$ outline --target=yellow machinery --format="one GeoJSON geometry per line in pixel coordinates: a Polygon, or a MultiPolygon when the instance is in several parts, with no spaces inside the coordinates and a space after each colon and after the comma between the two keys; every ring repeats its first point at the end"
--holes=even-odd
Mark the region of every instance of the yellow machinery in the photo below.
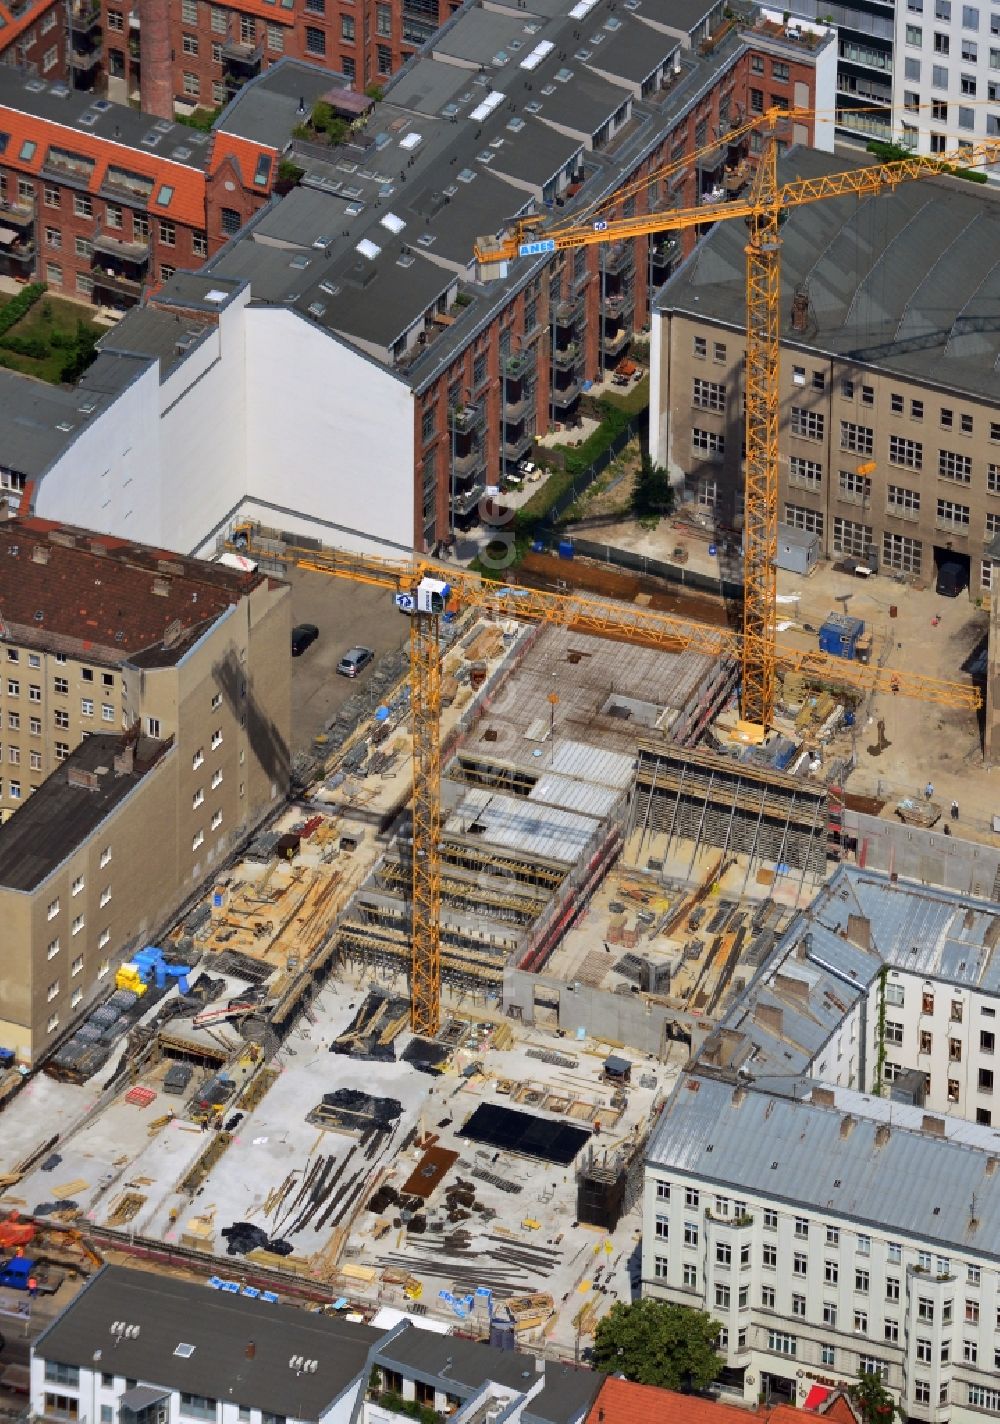
{"type": "Polygon", "coordinates": [[[140,997],[146,993],[149,986],[144,980],[138,966],[131,962],[124,962],[117,971],[115,981],[116,989],[128,989],[140,997]]]}
{"type": "MultiPolygon", "coordinates": [[[[286,562],[303,568],[385,588],[394,594],[397,606],[410,616],[411,699],[413,762],[411,1025],[415,1033],[434,1035],[440,1027],[440,679],[439,618],[446,608],[473,609],[488,616],[549,623],[674,652],[691,651],[717,658],[739,659],[743,638],[736,632],[632,605],[600,600],[573,593],[561,594],[491,581],[462,568],[446,568],[422,559],[398,562],[333,550],[318,551],[287,544],[260,544],[253,524],[235,530],[233,547],[262,561],[286,562]]],[[[821,653],[774,644],[772,659],[778,666],[827,682],[869,691],[896,693],[959,709],[976,710],[982,703],[977,689],[971,685],[829,657],[821,653]]]]}
{"type": "Polygon", "coordinates": [[[748,196],[708,207],[678,208],[624,218],[607,217],[624,198],[718,147],[718,142],[618,192],[592,213],[589,222],[544,223],[537,216],[518,221],[500,239],[482,238],[475,249],[481,273],[487,277],[514,258],[696,227],[738,217],[747,223],[746,278],[744,592],[741,711],[744,721],[758,726],[761,737],[773,718],[776,663],[776,556],[777,548],[780,290],[780,224],[789,208],[842,195],[869,196],[908,180],[937,175],[949,164],[967,168],[1000,160],[1000,140],[984,141],[958,152],[934,156],[918,156],[811,179],[778,184],[776,126],[781,121],[813,117],[813,110],[772,110],[725,135],[728,143],[754,128],[765,128],[765,139],[748,196]]]}

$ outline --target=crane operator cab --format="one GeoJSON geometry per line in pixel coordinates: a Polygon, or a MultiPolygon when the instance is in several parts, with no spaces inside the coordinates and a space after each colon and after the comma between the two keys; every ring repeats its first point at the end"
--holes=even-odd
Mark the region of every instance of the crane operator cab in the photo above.
{"type": "Polygon", "coordinates": [[[424,576],[414,590],[394,594],[394,601],[397,609],[407,615],[411,615],[415,612],[439,615],[445,612],[451,592],[450,584],[442,580],[424,576]]]}

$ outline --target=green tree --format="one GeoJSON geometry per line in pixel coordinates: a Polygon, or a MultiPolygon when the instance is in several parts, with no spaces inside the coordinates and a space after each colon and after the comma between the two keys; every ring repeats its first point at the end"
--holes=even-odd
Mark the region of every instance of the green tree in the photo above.
{"type": "Polygon", "coordinates": [[[716,1379],[721,1369],[721,1361],[715,1349],[721,1325],[705,1312],[659,1300],[644,1298],[630,1304],[617,1302],[597,1326],[593,1351],[593,1363],[601,1372],[619,1374],[632,1381],[671,1389],[703,1390],[716,1379]]]}
{"type": "Polygon", "coordinates": [[[663,518],[672,511],[675,496],[667,472],[654,464],[648,452],[644,452],[641,459],[641,466],[634,484],[632,498],[632,511],[635,517],[641,520],[663,518]]]}
{"type": "Polygon", "coordinates": [[[903,1414],[879,1374],[861,1372],[857,1381],[847,1388],[852,1399],[857,1406],[862,1418],[863,1424],[892,1424],[897,1416],[902,1418],[903,1414]]]}

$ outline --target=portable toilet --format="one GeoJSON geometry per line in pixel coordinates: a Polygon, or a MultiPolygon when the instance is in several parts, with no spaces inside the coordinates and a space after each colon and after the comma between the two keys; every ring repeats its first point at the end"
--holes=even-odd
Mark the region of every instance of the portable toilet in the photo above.
{"type": "Polygon", "coordinates": [[[778,524],[777,536],[776,567],[801,575],[809,575],[819,561],[821,552],[819,535],[784,524],[778,524]]]}
{"type": "Polygon", "coordinates": [[[819,629],[819,645],[820,651],[830,656],[850,660],[856,659],[858,644],[864,633],[865,627],[864,620],[844,614],[830,614],[819,629]]]}

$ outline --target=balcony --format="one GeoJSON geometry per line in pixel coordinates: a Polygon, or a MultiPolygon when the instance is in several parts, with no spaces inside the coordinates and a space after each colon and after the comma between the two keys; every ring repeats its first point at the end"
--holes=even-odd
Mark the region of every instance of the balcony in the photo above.
{"type": "Polygon", "coordinates": [[[501,359],[501,372],[509,380],[517,380],[534,370],[535,360],[534,351],[519,351],[509,353],[501,359]]]}
{"type": "Polygon", "coordinates": [[[85,34],[99,28],[101,23],[101,6],[92,4],[87,0],[81,0],[81,3],[71,5],[69,19],[70,27],[74,34],[85,34]]]}
{"type": "Polygon", "coordinates": [[[556,409],[566,409],[575,403],[581,392],[581,382],[576,378],[564,385],[556,385],[552,387],[551,394],[552,405],[556,409]]]}
{"type": "Polygon", "coordinates": [[[526,424],[512,435],[508,436],[506,432],[503,444],[503,454],[505,461],[515,461],[523,457],[533,445],[535,437],[529,425],[526,424]]]}
{"type": "Polygon", "coordinates": [[[553,321],[560,326],[569,327],[575,326],[581,319],[583,315],[583,306],[578,296],[570,300],[563,300],[557,303],[553,310],[553,321]]]}
{"type": "Polygon", "coordinates": [[[141,281],[112,270],[95,266],[92,270],[95,292],[96,296],[100,290],[110,294],[112,299],[109,305],[134,304],[140,299],[143,285],[141,281]]]}
{"type": "Polygon", "coordinates": [[[580,356],[580,346],[576,343],[572,342],[563,347],[556,347],[553,352],[553,363],[557,370],[564,370],[573,366],[580,356]]]}
{"type": "MultiPolygon", "coordinates": [[[[128,243],[107,234],[99,234],[93,240],[94,251],[114,258],[119,261],[131,264],[138,268],[147,265],[150,255],[150,245],[148,241],[141,243],[128,243]]],[[[133,274],[127,273],[122,275],[142,277],[146,274],[138,271],[133,274]]]]}
{"type": "Polygon", "coordinates": [[[630,290],[618,290],[606,294],[603,305],[603,310],[606,317],[619,317],[626,311],[630,312],[634,311],[634,291],[630,290]]]}
{"type": "Polygon", "coordinates": [[[243,80],[256,76],[260,71],[264,50],[264,40],[255,45],[228,39],[222,45],[222,55],[224,66],[230,69],[243,80]]]}
{"type": "Polygon", "coordinates": [[[20,201],[16,204],[0,201],[0,226],[19,229],[23,231],[33,226],[35,218],[34,202],[30,201],[24,202],[20,201]]]}
{"type": "Polygon", "coordinates": [[[485,454],[480,446],[474,446],[464,453],[456,451],[453,466],[456,479],[465,479],[485,472],[485,454]]]}
{"type": "Polygon", "coordinates": [[[70,62],[73,69],[81,73],[86,73],[93,69],[101,62],[101,48],[99,36],[95,36],[91,38],[82,39],[74,36],[74,42],[70,52],[70,62]]]}
{"type": "Polygon", "coordinates": [[[0,222],[0,273],[5,269],[10,275],[21,278],[29,276],[35,260],[37,250],[34,238],[23,238],[11,229],[5,229],[0,222]]]}
{"type": "Polygon", "coordinates": [[[457,490],[451,500],[451,506],[453,514],[460,517],[465,517],[474,512],[485,493],[485,487],[483,483],[475,482],[465,490],[457,490]]]}
{"type": "Polygon", "coordinates": [[[533,388],[526,387],[514,398],[509,396],[503,406],[502,415],[505,425],[509,425],[522,420],[527,416],[534,413],[535,405],[533,388]]]}
{"type": "Polygon", "coordinates": [[[605,332],[603,336],[603,350],[607,356],[615,356],[621,353],[630,341],[631,335],[627,328],[621,326],[611,333],[605,332]]]}
{"type": "Polygon", "coordinates": [[[634,267],[634,255],[631,242],[627,240],[615,243],[606,249],[602,248],[603,264],[603,271],[608,274],[618,274],[634,267]]]}
{"type": "Polygon", "coordinates": [[[467,434],[482,427],[484,420],[483,411],[481,405],[467,405],[451,410],[451,428],[458,434],[467,434]]]}

